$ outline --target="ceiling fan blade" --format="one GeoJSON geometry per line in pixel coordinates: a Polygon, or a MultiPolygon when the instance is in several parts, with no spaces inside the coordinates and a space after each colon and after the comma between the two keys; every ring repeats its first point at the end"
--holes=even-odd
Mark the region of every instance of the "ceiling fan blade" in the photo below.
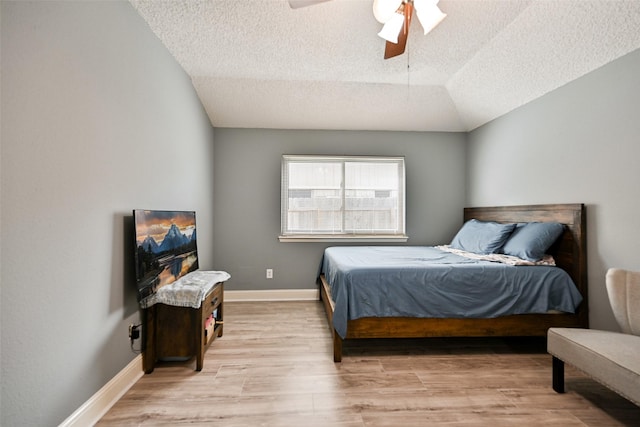
{"type": "Polygon", "coordinates": [[[399,35],[397,44],[387,41],[386,42],[385,46],[384,59],[388,59],[403,54],[405,51],[407,39],[407,33],[403,32],[399,35]]]}
{"type": "Polygon", "coordinates": [[[331,1],[329,0],[288,0],[289,4],[292,9],[296,9],[298,8],[305,7],[317,4],[328,1],[331,1]]]}
{"type": "Polygon", "coordinates": [[[413,13],[413,3],[406,3],[403,5],[404,9],[403,13],[405,18],[402,30],[398,36],[398,42],[397,44],[387,41],[385,47],[384,59],[388,59],[403,54],[405,51],[411,20],[413,13]]]}

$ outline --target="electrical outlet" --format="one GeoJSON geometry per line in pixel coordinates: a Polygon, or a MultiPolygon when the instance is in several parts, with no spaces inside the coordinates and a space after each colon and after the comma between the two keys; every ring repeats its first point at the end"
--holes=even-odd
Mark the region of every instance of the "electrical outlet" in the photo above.
{"type": "Polygon", "coordinates": [[[132,342],[140,337],[140,333],[139,329],[138,329],[140,325],[130,324],[129,327],[129,337],[132,342]]]}
{"type": "Polygon", "coordinates": [[[266,278],[269,279],[273,279],[273,269],[269,268],[270,269],[266,269],[266,278]]]}

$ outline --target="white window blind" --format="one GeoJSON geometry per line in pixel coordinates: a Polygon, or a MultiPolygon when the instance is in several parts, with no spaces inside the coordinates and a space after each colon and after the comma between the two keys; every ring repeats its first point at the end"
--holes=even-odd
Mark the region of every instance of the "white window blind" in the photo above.
{"type": "Polygon", "coordinates": [[[404,158],[398,157],[319,156],[284,155],[282,161],[281,200],[281,240],[307,238],[311,239],[376,238],[398,238],[405,241],[405,181],[404,158]]]}

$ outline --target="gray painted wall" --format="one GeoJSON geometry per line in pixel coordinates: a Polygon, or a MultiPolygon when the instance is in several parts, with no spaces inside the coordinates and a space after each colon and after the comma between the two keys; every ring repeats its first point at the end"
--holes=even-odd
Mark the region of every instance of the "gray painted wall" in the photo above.
{"type": "Polygon", "coordinates": [[[591,327],[618,330],[606,294],[604,278],[607,268],[614,267],[640,270],[640,228],[637,221],[640,208],[640,50],[637,50],[474,131],[469,135],[468,202],[472,205],[487,205],[580,202],[587,204],[590,319],[591,327]]]}
{"type": "MultiPolygon", "coordinates": [[[[1,426],[58,425],[135,358],[127,339],[128,323],[139,323],[138,307],[131,275],[131,209],[195,209],[198,213],[198,233],[204,237],[212,235],[213,185],[213,130],[186,74],[127,2],[1,2],[2,95],[1,166],[1,351],[1,426]]],[[[198,243],[204,269],[212,267],[212,242],[205,238],[198,243]]]]}
{"type": "Polygon", "coordinates": [[[214,212],[214,256],[216,268],[228,271],[232,277],[225,290],[295,289],[317,288],[315,280],[323,249],[330,243],[280,243],[277,238],[280,231],[280,180],[281,158],[282,154],[375,155],[405,156],[407,196],[407,224],[408,244],[431,244],[448,243],[461,224],[464,199],[466,142],[464,133],[369,132],[222,129],[215,129],[214,191],[216,196],[214,212]],[[269,280],[264,277],[266,268],[274,268],[274,278],[269,280]]]}

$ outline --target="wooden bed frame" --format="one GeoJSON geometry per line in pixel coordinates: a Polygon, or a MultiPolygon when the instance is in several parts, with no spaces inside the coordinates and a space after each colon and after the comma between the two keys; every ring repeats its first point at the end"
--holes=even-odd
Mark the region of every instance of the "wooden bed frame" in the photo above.
{"type": "MultiPolygon", "coordinates": [[[[575,314],[530,314],[481,319],[473,318],[421,318],[399,317],[371,317],[348,320],[346,339],[389,338],[458,337],[469,337],[546,336],[549,327],[575,327],[588,328],[588,301],[586,231],[586,212],[584,204],[548,204],[498,207],[476,207],[464,209],[464,221],[474,218],[483,221],[493,221],[503,223],[528,222],[558,222],[566,225],[565,232],[549,251],[556,261],[556,265],[568,272],[584,299],[575,314]]],[[[319,279],[320,291],[320,298],[323,302],[333,337],[334,362],[341,362],[343,339],[338,335],[333,327],[334,305],[326,278],[322,274],[319,279]]]]}

